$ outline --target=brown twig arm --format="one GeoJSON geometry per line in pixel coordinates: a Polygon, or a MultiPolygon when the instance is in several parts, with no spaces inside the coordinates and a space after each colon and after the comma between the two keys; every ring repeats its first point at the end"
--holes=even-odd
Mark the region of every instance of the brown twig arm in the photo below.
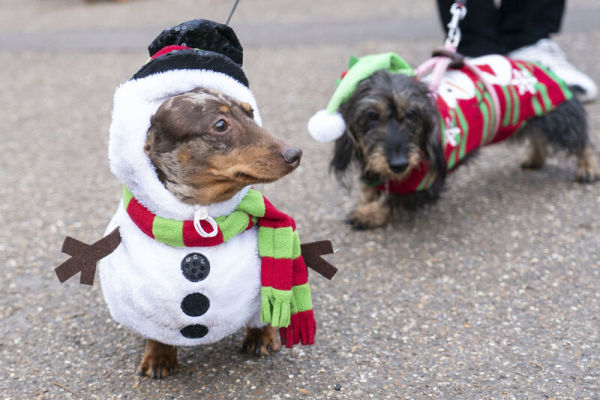
{"type": "Polygon", "coordinates": [[[97,262],[111,253],[118,247],[121,242],[121,238],[118,226],[109,234],[91,245],[89,245],[71,237],[67,236],[63,243],[62,252],[71,256],[71,257],[56,268],[55,271],[61,284],[81,271],[80,284],[89,285],[93,285],[97,262]]]}

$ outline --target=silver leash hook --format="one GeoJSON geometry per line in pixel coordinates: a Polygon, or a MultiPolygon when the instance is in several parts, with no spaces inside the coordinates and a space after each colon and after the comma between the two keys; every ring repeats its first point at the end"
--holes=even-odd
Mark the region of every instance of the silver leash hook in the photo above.
{"type": "Polygon", "coordinates": [[[452,4],[450,11],[452,17],[450,21],[447,26],[448,28],[448,35],[446,41],[445,46],[451,46],[456,49],[460,43],[461,37],[461,32],[459,26],[459,21],[465,18],[467,11],[466,5],[462,3],[456,2],[452,4]]]}

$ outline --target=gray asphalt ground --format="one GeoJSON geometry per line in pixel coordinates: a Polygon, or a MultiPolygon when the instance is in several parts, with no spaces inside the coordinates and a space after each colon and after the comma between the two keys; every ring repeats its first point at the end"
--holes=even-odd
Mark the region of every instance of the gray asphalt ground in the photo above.
{"type": "MultiPolygon", "coordinates": [[[[369,399],[600,399],[600,284],[598,250],[600,242],[600,185],[574,184],[574,161],[554,156],[542,171],[522,171],[519,167],[525,149],[501,145],[484,150],[476,162],[453,175],[441,200],[434,207],[400,215],[385,229],[354,233],[344,223],[357,191],[345,192],[326,171],[332,147],[311,142],[304,127],[309,117],[326,103],[349,56],[394,50],[416,65],[443,41],[433,1],[384,0],[370,3],[362,1],[242,1],[232,23],[245,47],[245,68],[268,129],[304,149],[303,164],[293,175],[263,189],[275,205],[296,217],[303,242],[331,237],[338,252],[329,258],[340,270],[331,283],[312,273],[313,302],[319,327],[316,346],[285,349],[270,357],[261,358],[239,354],[243,331],[211,346],[180,349],[181,368],[176,375],[160,381],[135,377],[134,370],[143,352],[143,339],[112,322],[98,286],[80,286],[76,278],[61,286],[52,269],[67,258],[59,252],[65,234],[89,243],[99,239],[120,198],[120,185],[109,171],[106,152],[112,92],[146,61],[145,45],[163,28],[199,16],[225,21],[230,1],[132,0],[125,4],[71,0],[0,0],[0,142],[3,152],[0,161],[0,277],[0,399],[369,399]]],[[[573,62],[600,83],[600,3],[578,0],[569,2],[563,32],[556,39],[573,62]]],[[[588,105],[593,142],[600,143],[600,104],[588,105]]]]}

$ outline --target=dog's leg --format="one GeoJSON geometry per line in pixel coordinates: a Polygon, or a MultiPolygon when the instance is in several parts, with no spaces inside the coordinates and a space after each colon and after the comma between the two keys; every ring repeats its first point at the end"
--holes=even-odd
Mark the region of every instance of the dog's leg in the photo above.
{"type": "Polygon", "coordinates": [[[278,334],[276,329],[270,325],[267,325],[261,328],[247,328],[245,337],[242,346],[242,351],[247,354],[268,355],[272,352],[276,352],[280,350],[280,344],[278,334]]]}
{"type": "Polygon", "coordinates": [[[521,165],[522,168],[529,169],[537,169],[542,168],[545,164],[548,150],[546,141],[543,135],[537,132],[533,132],[530,136],[530,141],[528,157],[521,165]]]}
{"type": "Polygon", "coordinates": [[[153,378],[161,379],[173,374],[177,368],[177,349],[175,346],[167,345],[147,338],[146,342],[145,353],[137,370],[137,374],[141,376],[147,375],[153,378]]]}
{"type": "Polygon", "coordinates": [[[361,197],[358,206],[351,212],[347,221],[354,229],[364,230],[365,229],[371,229],[383,226],[389,221],[392,213],[391,207],[388,203],[388,196],[374,188],[361,185],[361,197]]]}
{"type": "Polygon", "coordinates": [[[588,144],[577,156],[577,162],[576,181],[582,183],[590,183],[595,181],[600,178],[600,171],[597,160],[590,146],[588,144]]]}

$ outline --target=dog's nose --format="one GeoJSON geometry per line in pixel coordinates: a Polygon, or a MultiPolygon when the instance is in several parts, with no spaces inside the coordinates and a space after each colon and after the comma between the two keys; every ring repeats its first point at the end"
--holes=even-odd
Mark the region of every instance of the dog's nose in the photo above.
{"type": "Polygon", "coordinates": [[[400,157],[393,160],[388,163],[391,170],[395,173],[399,173],[403,172],[407,169],[409,165],[409,160],[404,157],[400,157]]]}
{"type": "Polygon", "coordinates": [[[289,164],[299,164],[302,154],[302,150],[298,148],[289,148],[282,153],[282,156],[285,162],[289,164]]]}

